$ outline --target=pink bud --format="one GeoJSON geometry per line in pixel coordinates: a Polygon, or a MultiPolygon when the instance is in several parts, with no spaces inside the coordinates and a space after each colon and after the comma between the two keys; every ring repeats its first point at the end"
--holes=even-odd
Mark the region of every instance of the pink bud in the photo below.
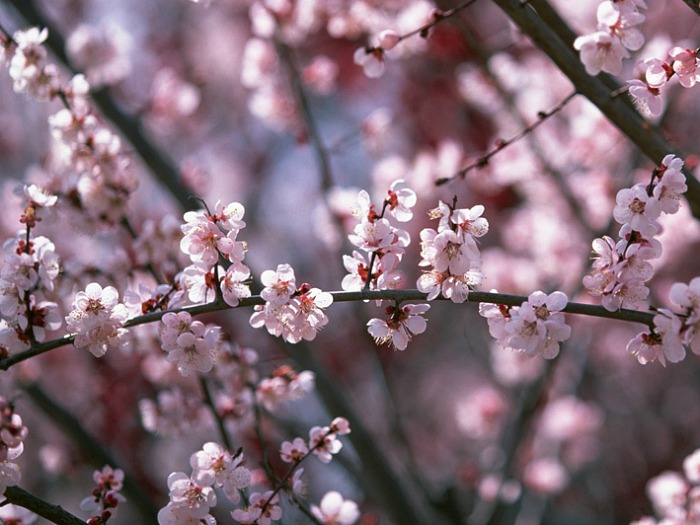
{"type": "Polygon", "coordinates": [[[385,30],[380,33],[379,38],[379,46],[385,50],[389,50],[394,48],[398,43],[400,39],[399,35],[395,32],[391,30],[385,30]]]}

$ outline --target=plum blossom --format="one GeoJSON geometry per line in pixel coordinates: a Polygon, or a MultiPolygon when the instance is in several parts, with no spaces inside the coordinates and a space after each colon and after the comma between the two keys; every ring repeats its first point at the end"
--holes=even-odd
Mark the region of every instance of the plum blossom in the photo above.
{"type": "Polygon", "coordinates": [[[455,209],[440,201],[438,208],[431,211],[430,216],[439,220],[438,229],[425,228],[420,232],[421,242],[421,266],[433,266],[432,270],[426,272],[417,280],[417,288],[428,294],[428,300],[433,300],[440,294],[456,303],[464,302],[468,296],[469,290],[481,284],[483,277],[481,270],[481,256],[476,239],[488,233],[488,221],[482,217],[484,207],[480,205],[471,208],[455,209]]]}
{"type": "Polygon", "coordinates": [[[391,184],[386,201],[388,205],[387,211],[400,222],[407,222],[411,220],[413,216],[413,212],[411,210],[415,205],[417,201],[416,193],[407,186],[406,182],[402,179],[398,179],[391,184]]]}
{"type": "Polygon", "coordinates": [[[366,76],[370,78],[379,78],[385,73],[385,51],[380,47],[360,47],[355,52],[353,56],[353,60],[355,64],[362,67],[366,76]]]}
{"type": "Polygon", "coordinates": [[[663,108],[663,101],[660,89],[652,86],[640,80],[634,79],[626,81],[629,87],[629,93],[635,105],[642,113],[651,117],[655,117],[661,115],[663,108]]]}
{"type": "Polygon", "coordinates": [[[311,505],[311,511],[315,518],[321,523],[328,525],[351,525],[355,523],[359,517],[360,513],[356,503],[350,500],[345,500],[339,492],[335,491],[330,491],[325,494],[321,501],[319,506],[311,505]]]}
{"type": "Polygon", "coordinates": [[[93,474],[93,479],[96,485],[92,492],[92,496],[86,498],[81,501],[80,506],[81,510],[88,511],[94,516],[86,521],[90,525],[103,523],[102,518],[106,516],[110,518],[115,516],[119,504],[127,501],[120,492],[123,487],[124,472],[120,469],[113,469],[110,465],[106,465],[100,470],[95,470],[93,474]]]}
{"type": "Polygon", "coordinates": [[[220,327],[214,326],[206,326],[202,322],[192,319],[189,313],[185,312],[174,313],[169,311],[162,318],[160,328],[161,346],[167,353],[166,359],[176,364],[178,370],[182,376],[188,376],[193,372],[206,373],[210,371],[217,358],[221,342],[220,327]]]}
{"type": "Polygon", "coordinates": [[[91,353],[97,357],[103,356],[110,347],[120,347],[128,344],[128,331],[122,327],[128,318],[128,311],[125,305],[118,302],[119,294],[113,286],[102,287],[99,283],[94,282],[87,285],[85,291],[78,292],[72,304],[72,310],[65,319],[68,328],[75,333],[74,345],[78,348],[88,348],[91,353]]]}
{"type": "Polygon", "coordinates": [[[285,441],[281,444],[280,451],[280,456],[283,461],[289,463],[298,463],[308,454],[309,450],[305,441],[301,437],[297,437],[291,442],[285,441]]]}
{"type": "Polygon", "coordinates": [[[48,30],[32,27],[26,30],[19,30],[14,33],[13,40],[18,45],[9,63],[9,73],[14,82],[13,87],[16,93],[25,92],[41,101],[49,100],[58,90],[59,85],[58,76],[58,70],[54,65],[46,63],[47,51],[43,44],[48,37],[48,30]]]}
{"type": "Polygon", "coordinates": [[[256,400],[264,406],[268,411],[273,412],[283,403],[298,400],[313,390],[315,386],[315,374],[310,371],[303,371],[298,373],[287,365],[283,365],[275,370],[271,376],[260,381],[255,390],[256,400]]]}
{"type": "Polygon", "coordinates": [[[308,446],[312,453],[323,463],[329,463],[332,459],[333,455],[337,454],[342,449],[343,443],[337,437],[336,433],[332,431],[331,427],[326,427],[314,426],[309,431],[309,437],[308,446]]]}
{"type": "Polygon", "coordinates": [[[251,471],[242,465],[243,456],[242,451],[233,456],[219,444],[212,442],[208,442],[203,445],[202,449],[191,456],[190,461],[193,470],[192,476],[201,486],[213,486],[222,487],[224,493],[231,502],[235,504],[240,503],[240,491],[248,487],[251,481],[251,471]]]}
{"type": "Polygon", "coordinates": [[[427,327],[427,322],[423,315],[430,309],[430,305],[424,304],[407,304],[401,307],[399,306],[390,306],[386,308],[386,313],[389,317],[385,320],[376,318],[372,319],[367,323],[368,331],[378,344],[390,343],[396,350],[405,350],[413,337],[424,332],[427,327]]]}
{"type": "Polygon", "coordinates": [[[297,290],[294,272],[289,264],[280,264],[276,271],[266,270],[261,276],[261,280],[265,286],[260,296],[266,301],[264,305],[256,305],[250,319],[250,325],[256,328],[265,327],[271,335],[283,337],[287,341],[294,344],[304,340],[313,340],[318,332],[329,322],[323,310],[333,303],[333,296],[317,288],[313,288],[307,283],[303,283],[297,290]]]}
{"type": "Polygon", "coordinates": [[[599,31],[592,34],[577,37],[574,43],[574,48],[579,51],[581,60],[585,67],[587,73],[593,76],[598,74],[602,71],[613,74],[617,74],[621,72],[622,68],[622,60],[630,56],[628,51],[623,45],[618,38],[605,31],[599,31]]]}
{"type": "Polygon", "coordinates": [[[272,306],[279,306],[287,303],[296,290],[296,282],[293,268],[288,264],[279,264],[276,270],[266,270],[261,275],[261,281],[264,287],[260,294],[261,298],[272,306]]]}
{"type": "Polygon", "coordinates": [[[272,521],[278,521],[282,516],[282,509],[276,504],[278,500],[278,495],[273,493],[273,491],[267,491],[264,493],[254,492],[250,495],[248,507],[241,509],[237,509],[231,512],[233,519],[244,525],[255,523],[259,525],[270,525],[272,521]]]}
{"type": "Polygon", "coordinates": [[[618,1],[607,0],[599,4],[597,11],[598,31],[588,35],[579,36],[574,42],[574,48],[580,52],[580,57],[589,75],[596,75],[602,71],[613,74],[619,73],[622,69],[622,60],[630,56],[629,50],[635,51],[641,48],[644,43],[644,37],[640,30],[636,27],[645,20],[645,16],[637,9],[646,7],[641,3],[622,3],[618,1]]]}
{"type": "MultiPolygon", "coordinates": [[[[645,284],[652,276],[653,268],[649,260],[661,256],[661,245],[655,237],[660,231],[660,226],[656,219],[664,213],[672,214],[678,211],[680,198],[687,188],[682,171],[683,161],[670,153],[664,157],[660,166],[653,170],[650,183],[646,185],[641,183],[620,190],[616,197],[616,205],[613,212],[615,219],[622,224],[619,234],[621,240],[616,243],[608,236],[593,240],[593,250],[596,255],[592,270],[583,280],[583,284],[592,295],[602,297],[602,306],[611,311],[626,307],[640,307],[650,293],[645,284]]],[[[641,348],[639,339],[633,346],[635,355],[648,356],[649,347],[641,348]]]]}
{"type": "Polygon", "coordinates": [[[515,307],[510,310],[510,317],[503,328],[508,335],[507,346],[515,349],[524,351],[528,356],[538,354],[548,359],[556,357],[559,352],[559,343],[568,339],[571,333],[571,328],[565,323],[562,311],[566,306],[569,298],[562,292],[556,291],[548,295],[540,291],[531,293],[527,301],[523,302],[520,307],[515,307]]]}

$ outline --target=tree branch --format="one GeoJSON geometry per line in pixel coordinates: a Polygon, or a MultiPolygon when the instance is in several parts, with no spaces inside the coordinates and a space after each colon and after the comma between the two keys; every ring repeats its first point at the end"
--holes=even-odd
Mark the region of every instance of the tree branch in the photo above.
{"type": "Polygon", "coordinates": [[[64,407],[57,403],[36,383],[25,383],[20,386],[35,405],[43,411],[74,443],[79,444],[81,452],[90,464],[99,469],[105,465],[109,465],[115,468],[120,468],[125,471],[123,486],[123,491],[128,501],[138,509],[146,523],[155,523],[157,510],[153,504],[146,496],[142,488],[137,485],[133,478],[99,442],[90,434],[86,430],[74,415],[64,407]]]}
{"type": "Polygon", "coordinates": [[[23,489],[17,486],[9,486],[5,491],[4,495],[7,501],[13,504],[27,509],[44,518],[49,521],[58,525],[86,525],[85,521],[78,518],[65,510],[60,506],[52,504],[40,499],[23,489]]]}
{"type": "MultiPolygon", "coordinates": [[[[559,68],[573,83],[578,93],[586,97],[648,157],[656,164],[660,164],[664,156],[670,153],[675,153],[673,149],[657,130],[653,128],[625,101],[611,95],[611,87],[599,78],[588,75],[578,56],[540,16],[530,3],[524,3],[519,0],[493,0],[513,21],[559,68]]],[[[695,217],[700,219],[700,182],[688,171],[684,170],[688,189],[685,196],[695,217]]],[[[546,5],[546,0],[537,0],[538,5],[546,5]]],[[[561,35],[563,30],[559,28],[561,35]]]]}
{"type": "MultiPolygon", "coordinates": [[[[410,301],[426,301],[428,295],[413,288],[404,290],[381,290],[339,291],[329,292],[336,302],[375,300],[388,300],[401,302],[410,301]]],[[[598,305],[569,302],[563,312],[634,322],[652,326],[654,313],[625,309],[610,312],[598,305]]],[[[225,310],[234,308],[220,300],[209,303],[150,313],[131,319],[124,324],[126,328],[158,321],[167,313],[184,311],[194,315],[225,310]]],[[[73,342],[75,336],[71,334],[34,346],[0,361],[0,370],[7,370],[15,364],[73,342]]],[[[482,303],[501,304],[509,306],[519,306],[528,298],[524,296],[487,292],[471,291],[467,300],[470,303],[482,303]]],[[[266,304],[259,295],[241,300],[236,308],[240,308],[266,304]]],[[[448,300],[439,295],[435,300],[448,300]]]]}
{"type": "MultiPolygon", "coordinates": [[[[108,90],[108,88],[90,92],[92,98],[104,117],[114,125],[132,146],[144,163],[184,209],[188,210],[197,208],[198,203],[192,200],[192,191],[182,183],[176,164],[147,137],[138,119],[124,112],[115,102],[108,90]]],[[[36,7],[34,0],[7,0],[29,24],[50,29],[46,43],[51,52],[74,74],[79,72],[71,63],[65,52],[65,41],[58,31],[43,15],[36,7]]]]}

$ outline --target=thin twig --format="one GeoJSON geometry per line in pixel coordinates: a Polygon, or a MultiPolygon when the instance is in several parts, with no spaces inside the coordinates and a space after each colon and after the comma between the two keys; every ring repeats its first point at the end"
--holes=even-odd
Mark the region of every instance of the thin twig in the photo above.
{"type": "Polygon", "coordinates": [[[474,162],[456,173],[450,177],[441,178],[436,180],[435,185],[438,186],[445,184],[458,178],[462,179],[471,171],[478,168],[483,168],[488,165],[490,159],[502,150],[533,132],[536,129],[550,117],[558,112],[566,106],[576,95],[576,90],[568,95],[558,104],[548,111],[540,111],[538,114],[538,120],[529,126],[523,129],[508,140],[499,140],[496,147],[484,155],[480,157],[474,162]]]}

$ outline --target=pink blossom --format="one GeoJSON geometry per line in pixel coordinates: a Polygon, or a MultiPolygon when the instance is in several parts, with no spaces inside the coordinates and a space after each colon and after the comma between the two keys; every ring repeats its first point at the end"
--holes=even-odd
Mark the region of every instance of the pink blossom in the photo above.
{"type": "Polygon", "coordinates": [[[298,463],[309,451],[305,441],[302,438],[298,437],[291,442],[285,441],[281,444],[280,451],[280,456],[283,461],[289,463],[298,463]]]}
{"type": "Polygon", "coordinates": [[[635,105],[641,112],[649,116],[654,117],[659,116],[663,109],[663,101],[661,97],[661,92],[659,88],[651,86],[639,80],[634,79],[627,81],[629,88],[629,93],[632,98],[635,105]]]}
{"type": "Polygon", "coordinates": [[[510,336],[508,340],[508,346],[522,350],[529,355],[539,354],[546,358],[551,359],[557,356],[559,352],[559,343],[569,338],[572,329],[564,323],[564,315],[559,312],[566,307],[568,300],[567,296],[562,292],[554,292],[548,295],[540,291],[536,291],[531,294],[521,306],[511,309],[511,318],[506,321],[505,330],[510,336]]]}
{"type": "Polygon", "coordinates": [[[698,70],[697,51],[679,47],[674,47],[669,51],[669,55],[672,60],[672,68],[678,77],[682,86],[688,88],[693,87],[700,78],[700,74],[698,70]]]}
{"type": "Polygon", "coordinates": [[[600,31],[592,34],[578,37],[574,42],[574,48],[580,51],[580,56],[586,70],[589,75],[596,75],[602,71],[613,74],[618,74],[622,69],[622,58],[629,58],[629,52],[622,44],[619,39],[604,31],[600,31]]]}
{"type": "Polygon", "coordinates": [[[201,517],[205,516],[209,511],[211,507],[215,506],[217,501],[216,494],[212,487],[208,486],[200,485],[196,480],[182,472],[173,472],[168,477],[167,481],[169,490],[170,504],[176,507],[183,507],[194,513],[194,516],[201,517]]]}
{"type": "Polygon", "coordinates": [[[315,518],[321,523],[328,525],[351,525],[355,523],[360,516],[360,513],[356,503],[350,500],[343,499],[342,495],[336,491],[330,491],[325,494],[320,503],[320,506],[312,505],[311,511],[315,518]]]}
{"type": "Polygon", "coordinates": [[[309,438],[308,445],[313,454],[323,463],[328,463],[332,460],[332,456],[340,451],[343,445],[342,442],[337,439],[337,435],[331,431],[330,427],[324,427],[314,426],[309,431],[309,438]]]}
{"type": "Polygon", "coordinates": [[[292,295],[296,290],[296,285],[294,271],[292,267],[288,264],[279,264],[276,270],[266,270],[261,275],[261,281],[264,287],[260,294],[262,299],[272,306],[280,306],[288,302],[292,295]]]}
{"type": "Polygon", "coordinates": [[[248,508],[244,509],[235,509],[231,514],[234,520],[242,524],[250,524],[255,523],[259,525],[270,525],[272,521],[278,521],[282,516],[282,510],[279,506],[275,505],[278,499],[276,493],[273,498],[273,491],[268,491],[263,494],[255,492],[250,495],[248,508]]]}
{"type": "Polygon", "coordinates": [[[368,331],[378,344],[391,343],[394,348],[398,350],[405,350],[410,340],[416,335],[423,333],[427,327],[427,321],[422,315],[429,310],[430,306],[426,304],[407,304],[402,307],[387,307],[387,313],[390,318],[386,320],[378,319],[372,319],[367,323],[368,331]]]}
{"type": "Polygon", "coordinates": [[[385,54],[383,49],[379,47],[374,48],[364,47],[360,47],[355,52],[353,56],[354,63],[362,67],[366,76],[370,78],[379,78],[384,74],[385,68],[385,54]]]}
{"type": "Polygon", "coordinates": [[[400,37],[395,31],[391,30],[385,30],[380,33],[378,38],[379,42],[379,46],[386,51],[393,49],[400,41],[400,37]]]}
{"type": "Polygon", "coordinates": [[[224,275],[221,279],[221,288],[224,301],[229,305],[233,307],[237,306],[241,298],[247,298],[251,296],[251,292],[247,283],[250,277],[250,269],[244,265],[239,263],[237,264],[232,264],[226,271],[224,275]]]}
{"type": "Polygon", "coordinates": [[[316,93],[320,95],[327,95],[331,93],[335,90],[339,71],[339,66],[334,60],[327,56],[323,55],[318,55],[312,59],[310,63],[302,70],[302,78],[306,84],[316,93]]]}
{"type": "Polygon", "coordinates": [[[416,193],[407,186],[406,182],[402,179],[398,179],[391,184],[386,201],[388,204],[388,212],[400,222],[406,222],[411,220],[413,216],[411,209],[417,203],[416,193]]]}
{"type": "Polygon", "coordinates": [[[539,493],[551,495],[559,493],[564,489],[569,482],[569,474],[560,462],[552,458],[541,458],[530,462],[525,468],[524,477],[524,483],[532,490],[539,493]]]}

